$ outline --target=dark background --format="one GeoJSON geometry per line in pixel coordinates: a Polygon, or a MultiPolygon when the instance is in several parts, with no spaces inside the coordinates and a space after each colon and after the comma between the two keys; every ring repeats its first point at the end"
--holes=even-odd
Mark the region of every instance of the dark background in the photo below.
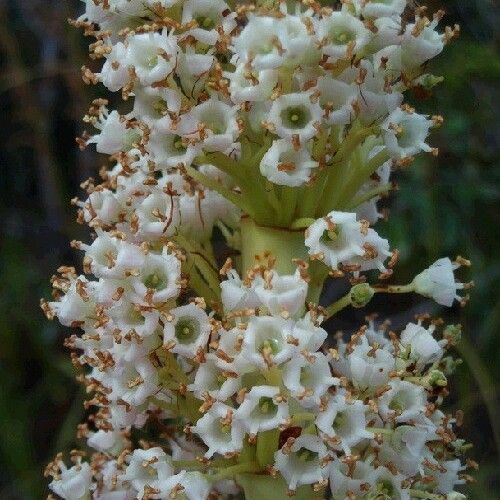
{"type": "MultiPolygon", "coordinates": [[[[79,153],[73,138],[84,129],[80,120],[92,98],[103,89],[89,89],[81,82],[79,69],[86,60],[86,42],[81,34],[65,22],[82,10],[77,0],[0,0],[0,138],[0,410],[0,499],[40,499],[47,493],[42,468],[58,451],[78,446],[74,438],[76,425],[83,418],[82,392],[75,384],[68,354],[62,346],[65,329],[45,320],[38,306],[39,297],[49,297],[49,278],[60,264],[78,265],[79,257],[68,248],[70,239],[86,239],[86,230],[74,222],[75,213],[68,200],[79,193],[79,182],[96,173],[105,160],[88,151],[79,153]]],[[[498,470],[499,428],[497,364],[500,352],[497,332],[500,316],[500,262],[497,256],[500,187],[498,166],[500,134],[498,124],[499,113],[500,59],[497,51],[499,12],[492,0],[443,0],[431,3],[433,9],[441,7],[447,10],[446,23],[460,22],[463,35],[432,63],[431,71],[447,78],[430,99],[412,99],[420,112],[443,115],[446,123],[430,140],[442,152],[437,160],[427,156],[398,178],[400,191],[390,204],[392,215],[389,222],[379,224],[379,232],[401,251],[398,279],[401,283],[441,256],[462,254],[473,260],[473,266],[464,276],[477,282],[469,307],[436,312],[463,323],[465,334],[458,351],[465,361],[451,382],[454,388],[446,409],[466,411],[462,435],[475,444],[470,456],[481,464],[476,483],[469,488],[471,499],[499,498],[498,470]]],[[[403,308],[409,318],[417,311],[431,310],[431,305],[416,298],[403,298],[398,302],[372,304],[383,314],[391,316],[396,309],[403,308]]],[[[334,328],[351,319],[348,313],[334,328]]],[[[395,319],[396,324],[406,318],[399,314],[395,319]]]]}

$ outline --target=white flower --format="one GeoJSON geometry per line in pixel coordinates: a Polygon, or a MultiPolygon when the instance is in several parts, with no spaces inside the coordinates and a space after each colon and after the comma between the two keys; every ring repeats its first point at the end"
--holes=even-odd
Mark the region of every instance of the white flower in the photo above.
{"type": "Polygon", "coordinates": [[[372,229],[368,228],[361,222],[356,220],[356,213],[338,212],[332,211],[323,218],[317,220],[308,227],[305,234],[305,244],[309,249],[309,254],[321,259],[328,267],[337,268],[340,264],[355,265],[361,271],[373,269],[385,270],[383,263],[390,254],[387,240],[382,238],[372,229]]]}
{"type": "Polygon", "coordinates": [[[395,360],[393,355],[386,349],[372,347],[363,336],[360,343],[353,346],[353,351],[345,355],[345,362],[342,358],[338,361],[332,361],[334,368],[341,370],[344,375],[351,379],[355,386],[364,389],[375,389],[386,384],[389,378],[389,373],[395,368],[395,360]]]}
{"type": "Polygon", "coordinates": [[[251,61],[254,68],[259,71],[265,69],[271,69],[279,67],[282,63],[284,56],[284,52],[279,40],[279,29],[280,25],[274,17],[269,17],[249,15],[247,24],[238,36],[233,39],[233,45],[232,50],[235,56],[235,62],[240,63],[246,63],[251,61]]]}
{"type": "Polygon", "coordinates": [[[316,422],[317,428],[327,436],[327,440],[335,447],[340,447],[347,455],[351,455],[351,448],[355,446],[365,439],[369,439],[373,437],[373,433],[367,430],[366,413],[368,409],[361,400],[355,400],[351,402],[347,402],[344,395],[339,394],[330,398],[326,409],[320,411],[317,417],[316,422]]]}
{"type": "Polygon", "coordinates": [[[89,282],[84,276],[80,276],[71,280],[70,285],[65,294],[59,301],[49,303],[50,307],[59,320],[62,325],[66,326],[70,326],[74,323],[83,322],[94,313],[96,305],[92,297],[96,286],[96,282],[89,282]]]}
{"type": "Polygon", "coordinates": [[[185,472],[183,471],[182,475],[178,474],[178,483],[183,488],[180,493],[177,494],[181,499],[184,494],[188,500],[203,500],[207,499],[212,488],[210,484],[202,473],[195,471],[185,472]]]}
{"type": "Polygon", "coordinates": [[[159,490],[160,483],[170,478],[174,473],[174,469],[171,462],[171,458],[160,447],[154,447],[147,450],[139,449],[134,450],[124,474],[118,477],[123,481],[129,481],[137,492],[137,498],[143,498],[148,488],[147,487],[159,490]]]}
{"type": "Polygon", "coordinates": [[[428,152],[432,150],[425,142],[433,122],[422,115],[412,112],[404,111],[400,108],[396,108],[387,118],[382,125],[384,141],[388,150],[394,157],[399,158],[409,157],[423,151],[428,152]]]}
{"type": "Polygon", "coordinates": [[[324,110],[325,123],[333,125],[342,125],[350,123],[354,116],[353,104],[357,100],[358,94],[358,89],[355,85],[347,83],[329,76],[322,76],[318,78],[317,87],[320,93],[320,98],[319,102],[324,110]]]}
{"type": "Polygon", "coordinates": [[[216,453],[223,454],[237,452],[241,449],[245,432],[242,421],[234,417],[234,410],[230,407],[220,402],[216,402],[191,430],[201,438],[208,448],[205,454],[206,458],[210,458],[216,453]]]}
{"type": "Polygon", "coordinates": [[[289,342],[292,336],[292,330],[293,322],[279,317],[251,317],[244,335],[244,339],[242,349],[242,355],[251,362],[257,366],[264,368],[273,363],[280,364],[291,359],[295,351],[293,345],[289,342]]]}
{"type": "Polygon", "coordinates": [[[273,130],[279,137],[291,140],[294,136],[298,137],[302,144],[317,134],[317,127],[321,120],[323,112],[319,104],[312,98],[311,93],[305,92],[286,94],[282,95],[273,101],[267,120],[273,128],[273,130]]]}
{"type": "Polygon", "coordinates": [[[97,277],[103,277],[119,279],[125,278],[127,272],[141,268],[145,260],[144,252],[138,246],[131,244],[119,239],[110,237],[108,233],[98,229],[97,232],[97,237],[90,246],[82,244],[81,247],[85,252],[85,258],[93,274],[97,277]]]}
{"type": "Polygon", "coordinates": [[[150,33],[138,34],[128,37],[126,59],[127,64],[133,67],[136,75],[141,85],[147,86],[163,80],[169,76],[175,68],[178,48],[175,36],[167,33],[167,29],[160,33],[150,33]]]}
{"type": "Polygon", "coordinates": [[[274,467],[280,472],[287,483],[290,490],[294,490],[299,486],[305,484],[314,484],[322,481],[327,477],[328,471],[325,466],[324,462],[328,455],[327,449],[320,438],[316,436],[303,434],[294,440],[293,444],[286,450],[281,449],[275,452],[275,462],[274,467]]]}
{"type": "Polygon", "coordinates": [[[121,481],[118,477],[122,471],[116,460],[107,460],[99,472],[99,483],[94,486],[93,498],[99,500],[133,500],[136,496],[136,492],[128,483],[121,481]]]}
{"type": "Polygon", "coordinates": [[[464,284],[455,282],[454,271],[461,265],[451,262],[450,258],[441,258],[414,278],[413,283],[415,287],[415,292],[427,297],[434,299],[438,304],[450,307],[453,303],[455,299],[460,301],[461,297],[457,294],[457,290],[464,289],[464,284]]]}
{"type": "Polygon", "coordinates": [[[395,110],[403,102],[403,94],[395,90],[389,93],[385,89],[386,82],[384,72],[375,69],[373,63],[368,59],[361,59],[359,66],[346,69],[338,78],[350,84],[356,84],[359,88],[357,103],[359,107],[359,112],[357,117],[364,125],[372,125],[374,121],[385,118],[387,114],[395,110]],[[361,71],[364,73],[363,83],[360,85],[356,83],[361,71]]]}
{"type": "Polygon", "coordinates": [[[160,315],[159,311],[146,307],[141,307],[126,300],[121,303],[113,306],[109,309],[109,316],[113,321],[113,325],[119,328],[124,335],[133,331],[141,337],[148,337],[154,334],[159,327],[158,322],[160,315]]]}
{"type": "Polygon", "coordinates": [[[165,321],[164,334],[164,344],[175,343],[171,351],[189,358],[194,357],[199,349],[204,349],[208,341],[210,333],[210,325],[208,316],[201,308],[193,304],[190,304],[169,310],[169,318],[165,321]],[[171,316],[172,320],[169,320],[171,316]]]}
{"type": "Polygon", "coordinates": [[[287,138],[274,141],[263,157],[260,164],[260,171],[262,175],[275,184],[295,187],[300,186],[307,182],[310,178],[312,169],[317,167],[319,163],[312,159],[310,154],[306,149],[302,148],[297,151],[294,149],[292,143],[287,138]]]}
{"type": "Polygon", "coordinates": [[[241,378],[238,373],[233,372],[235,367],[231,365],[223,367],[219,366],[218,359],[213,353],[208,353],[205,361],[198,366],[193,383],[187,387],[197,397],[201,399],[207,392],[211,397],[221,401],[225,401],[235,394],[241,387],[241,378]]]}
{"type": "Polygon", "coordinates": [[[118,202],[116,194],[108,189],[104,189],[100,190],[94,190],[89,196],[87,202],[83,205],[86,223],[95,218],[96,218],[106,224],[112,224],[118,220],[122,208],[119,202],[118,202]]]}
{"type": "Polygon", "coordinates": [[[68,469],[63,462],[59,462],[60,474],[54,478],[48,487],[56,494],[66,500],[85,500],[89,498],[89,493],[92,480],[92,471],[88,463],[79,461],[76,465],[68,469]]]}
{"type": "Polygon", "coordinates": [[[164,169],[174,167],[181,165],[190,166],[200,150],[199,146],[193,144],[187,139],[177,134],[155,129],[151,134],[146,147],[152,158],[160,169],[164,169]]]}
{"type": "Polygon", "coordinates": [[[212,54],[198,54],[192,51],[195,49],[188,47],[185,52],[180,52],[178,56],[176,74],[180,79],[182,90],[194,98],[198,98],[205,88],[205,84],[210,70],[216,60],[212,54]]]}
{"type": "Polygon", "coordinates": [[[200,140],[204,150],[209,151],[219,151],[223,152],[230,148],[240,133],[238,124],[236,120],[236,114],[237,108],[229,105],[217,99],[209,99],[204,102],[192,108],[190,112],[183,116],[180,128],[186,135],[191,135],[200,140]]]}
{"type": "Polygon", "coordinates": [[[99,75],[100,81],[111,91],[117,91],[127,84],[130,77],[127,65],[125,60],[126,48],[122,42],[118,42],[117,44],[113,45],[111,51],[105,55],[106,60],[99,75]]]}
{"type": "Polygon", "coordinates": [[[107,154],[114,154],[121,151],[129,151],[135,143],[139,142],[141,135],[136,129],[127,125],[127,120],[114,110],[109,113],[104,107],[98,121],[94,122],[93,125],[101,131],[90,138],[87,142],[89,144],[96,144],[96,148],[97,152],[107,154]]]}
{"type": "Polygon", "coordinates": [[[379,455],[382,463],[396,463],[400,472],[407,476],[412,476],[418,473],[422,468],[423,461],[432,461],[433,457],[431,452],[426,446],[426,442],[431,440],[432,438],[427,428],[420,426],[400,425],[395,428],[390,436],[384,438],[379,455]]]}
{"type": "Polygon", "coordinates": [[[118,455],[125,447],[125,441],[119,431],[115,430],[102,430],[102,429],[95,432],[90,432],[87,441],[87,445],[96,450],[102,452],[106,452],[118,455]]]}
{"type": "Polygon", "coordinates": [[[293,326],[292,335],[298,342],[298,346],[299,350],[304,350],[308,352],[315,352],[322,346],[328,335],[326,331],[312,322],[310,313],[307,313],[304,317],[298,320],[293,326]]]}
{"type": "Polygon", "coordinates": [[[369,495],[375,498],[389,498],[392,500],[410,500],[410,495],[407,489],[403,488],[404,475],[398,473],[394,474],[385,467],[380,466],[370,472],[365,481],[373,487],[369,490],[369,495]]]}
{"type": "MultiPolygon", "coordinates": [[[[438,33],[436,29],[439,20],[436,18],[420,30],[416,26],[416,24],[408,24],[402,39],[401,47],[402,51],[402,57],[405,67],[410,68],[414,68],[419,66],[441,53],[444,47],[444,39],[443,35],[438,33]],[[414,33],[416,28],[418,32],[414,33]]],[[[415,22],[420,23],[421,18],[417,18],[415,22]]]]}
{"type": "Polygon", "coordinates": [[[336,268],[340,263],[348,261],[354,257],[365,254],[362,248],[363,239],[362,228],[361,224],[357,221],[355,213],[331,212],[326,217],[317,220],[308,227],[305,234],[305,244],[309,249],[309,255],[316,255],[324,261],[329,267],[336,268]]]}
{"type": "Polygon", "coordinates": [[[407,4],[407,0],[353,0],[353,3],[357,11],[361,13],[365,17],[375,17],[373,18],[400,16],[403,12],[407,4]]]}
{"type": "Polygon", "coordinates": [[[145,240],[149,239],[154,240],[163,236],[169,237],[176,233],[180,224],[180,219],[179,200],[177,196],[170,196],[160,189],[153,189],[151,193],[142,200],[138,200],[135,211],[138,222],[138,234],[145,240]]]}
{"type": "Polygon", "coordinates": [[[197,22],[198,27],[188,30],[184,36],[191,36],[203,43],[209,45],[215,45],[219,37],[217,29],[220,25],[228,35],[236,26],[236,20],[235,22],[236,13],[232,12],[228,14],[229,8],[227,4],[222,0],[188,0],[183,3],[182,12],[182,23],[185,24],[194,20],[197,22]]]}
{"type": "Polygon", "coordinates": [[[178,116],[181,106],[181,97],[178,92],[172,89],[163,87],[153,87],[147,86],[134,89],[134,106],[130,115],[146,122],[152,124],[153,128],[158,127],[165,117],[170,119],[164,124],[172,125],[171,116],[178,116]]]}
{"type": "Polygon", "coordinates": [[[445,494],[453,490],[457,485],[464,484],[465,480],[459,478],[459,473],[465,469],[458,458],[454,460],[446,461],[440,464],[445,469],[442,471],[436,470],[430,473],[434,476],[437,482],[437,489],[440,493],[445,494]]]}
{"type": "Polygon", "coordinates": [[[410,357],[417,362],[417,367],[421,368],[427,364],[440,360],[443,355],[443,350],[432,334],[434,327],[427,329],[420,325],[412,323],[409,323],[401,333],[400,338],[401,344],[406,347],[410,347],[410,357]]]}
{"type": "Polygon", "coordinates": [[[144,403],[148,397],[158,391],[158,372],[149,361],[146,357],[133,363],[127,362],[122,362],[116,365],[99,377],[105,386],[110,386],[111,391],[109,395],[110,400],[115,402],[121,399],[132,406],[138,406],[144,403]]]}
{"type": "Polygon", "coordinates": [[[248,101],[248,102],[265,101],[269,99],[278,81],[278,71],[271,69],[265,69],[260,71],[254,70],[248,64],[239,64],[234,72],[224,74],[230,80],[229,90],[231,94],[231,98],[234,103],[239,104],[248,101]]]}
{"type": "Polygon", "coordinates": [[[148,253],[138,276],[133,280],[133,286],[139,300],[143,300],[147,303],[151,302],[154,303],[165,302],[172,298],[176,298],[180,290],[179,282],[181,266],[179,260],[165,248],[161,254],[148,253]]]}
{"type": "Polygon", "coordinates": [[[395,419],[397,423],[405,422],[420,421],[425,421],[425,415],[427,400],[427,395],[425,390],[422,386],[414,384],[410,382],[399,380],[391,380],[389,383],[390,389],[381,396],[378,401],[380,415],[387,420],[395,419]]]}
{"type": "Polygon", "coordinates": [[[326,356],[319,352],[303,356],[296,356],[283,366],[283,383],[295,398],[305,407],[312,407],[320,404],[320,398],[326,394],[329,388],[339,383],[338,379],[331,375],[330,367],[326,356]]]}
{"type": "Polygon", "coordinates": [[[316,28],[318,37],[325,42],[322,48],[323,53],[331,57],[333,61],[343,58],[352,58],[353,55],[360,52],[369,42],[371,37],[371,33],[358,18],[350,14],[345,10],[332,13],[321,18],[317,23],[316,28]]]}
{"type": "Polygon", "coordinates": [[[265,386],[255,386],[245,395],[245,399],[235,413],[236,418],[242,421],[245,428],[250,435],[255,435],[259,432],[275,429],[287,419],[288,415],[288,404],[282,400],[278,401],[276,399],[280,391],[279,387],[265,386]]]}
{"type": "Polygon", "coordinates": [[[302,279],[298,271],[293,275],[280,275],[274,271],[270,271],[265,280],[261,280],[257,282],[254,288],[256,295],[265,307],[269,310],[272,315],[281,315],[284,311],[293,316],[303,308],[307,292],[308,286],[306,282],[302,279]]]}
{"type": "Polygon", "coordinates": [[[370,44],[370,50],[380,50],[387,46],[396,45],[400,45],[402,39],[401,18],[397,17],[380,17],[374,20],[374,25],[378,31],[374,35],[370,44]]]}
{"type": "Polygon", "coordinates": [[[360,460],[356,461],[354,470],[348,467],[347,464],[337,459],[331,461],[329,468],[329,483],[331,492],[334,498],[348,498],[346,493],[350,492],[356,495],[362,495],[362,485],[366,483],[366,476],[372,469],[367,463],[360,460]]]}
{"type": "Polygon", "coordinates": [[[230,270],[227,274],[227,279],[221,282],[221,299],[224,306],[224,310],[228,312],[250,308],[250,309],[260,307],[260,301],[253,288],[242,282],[238,274],[235,270],[230,270]]]}
{"type": "Polygon", "coordinates": [[[294,15],[286,14],[285,16],[275,21],[278,26],[279,34],[279,42],[284,52],[284,59],[283,63],[285,67],[292,68],[317,65],[321,58],[321,52],[316,45],[316,37],[309,32],[303,17],[299,15],[294,15]]]}

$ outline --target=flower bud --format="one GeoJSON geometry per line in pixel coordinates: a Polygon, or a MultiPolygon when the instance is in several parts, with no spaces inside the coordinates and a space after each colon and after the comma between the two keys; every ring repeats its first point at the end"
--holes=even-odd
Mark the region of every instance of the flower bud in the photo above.
{"type": "Polygon", "coordinates": [[[370,301],[374,295],[375,291],[369,284],[365,283],[361,283],[352,287],[350,294],[351,296],[352,306],[356,308],[361,308],[366,306],[370,301]]]}

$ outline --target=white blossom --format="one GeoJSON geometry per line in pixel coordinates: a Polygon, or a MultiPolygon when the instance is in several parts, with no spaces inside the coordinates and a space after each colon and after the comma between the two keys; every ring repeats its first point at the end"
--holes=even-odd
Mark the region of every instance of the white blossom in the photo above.
{"type": "Polygon", "coordinates": [[[307,150],[303,149],[295,151],[291,143],[288,139],[281,139],[273,142],[272,146],[268,150],[262,159],[260,165],[260,171],[262,175],[275,184],[294,187],[301,186],[310,179],[312,170],[318,166],[317,162],[313,160],[307,150]]]}
{"type": "Polygon", "coordinates": [[[283,476],[290,490],[294,490],[299,486],[305,484],[312,484],[320,482],[327,476],[327,468],[322,463],[328,455],[327,448],[319,437],[310,435],[302,435],[294,440],[289,449],[284,452],[283,448],[279,450],[275,454],[275,467],[283,476]]]}
{"type": "Polygon", "coordinates": [[[201,308],[193,304],[171,309],[164,328],[164,342],[167,346],[171,341],[174,345],[171,350],[186,357],[194,357],[199,349],[204,347],[208,340],[210,333],[210,325],[208,316],[201,308]]]}
{"type": "Polygon", "coordinates": [[[239,419],[234,417],[234,412],[232,408],[222,403],[216,402],[210,409],[197,423],[192,429],[192,432],[197,433],[208,447],[205,457],[210,458],[216,453],[221,454],[236,452],[241,449],[245,431],[242,423],[239,419]]]}
{"type": "Polygon", "coordinates": [[[242,421],[245,428],[252,435],[256,435],[261,431],[268,431],[276,428],[284,422],[288,416],[288,404],[282,400],[278,401],[276,398],[280,392],[278,387],[266,386],[254,386],[245,396],[244,400],[235,413],[236,418],[242,421]]]}
{"type": "Polygon", "coordinates": [[[439,304],[450,307],[455,300],[461,300],[461,298],[456,291],[464,288],[464,284],[455,282],[454,272],[460,265],[452,262],[449,258],[441,258],[414,278],[413,283],[415,287],[415,291],[420,294],[433,299],[439,304]]]}
{"type": "Polygon", "coordinates": [[[373,433],[366,429],[367,425],[366,415],[368,408],[359,400],[348,402],[343,394],[338,394],[329,399],[326,408],[319,413],[316,422],[318,429],[322,431],[333,446],[342,448],[347,455],[351,455],[351,449],[362,441],[373,437],[373,433]]]}
{"type": "Polygon", "coordinates": [[[65,500],[85,500],[89,497],[89,493],[92,477],[92,472],[88,463],[79,461],[80,462],[68,469],[63,462],[59,462],[60,471],[60,475],[54,478],[49,486],[51,490],[65,500]]]}

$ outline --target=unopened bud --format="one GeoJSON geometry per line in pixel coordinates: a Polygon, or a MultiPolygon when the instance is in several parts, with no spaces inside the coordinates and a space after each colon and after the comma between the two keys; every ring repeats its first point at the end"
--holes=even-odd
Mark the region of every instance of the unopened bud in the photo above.
{"type": "Polygon", "coordinates": [[[356,308],[361,308],[366,306],[370,301],[374,295],[375,291],[369,284],[365,283],[361,283],[352,287],[350,294],[351,296],[352,306],[356,308]]]}

